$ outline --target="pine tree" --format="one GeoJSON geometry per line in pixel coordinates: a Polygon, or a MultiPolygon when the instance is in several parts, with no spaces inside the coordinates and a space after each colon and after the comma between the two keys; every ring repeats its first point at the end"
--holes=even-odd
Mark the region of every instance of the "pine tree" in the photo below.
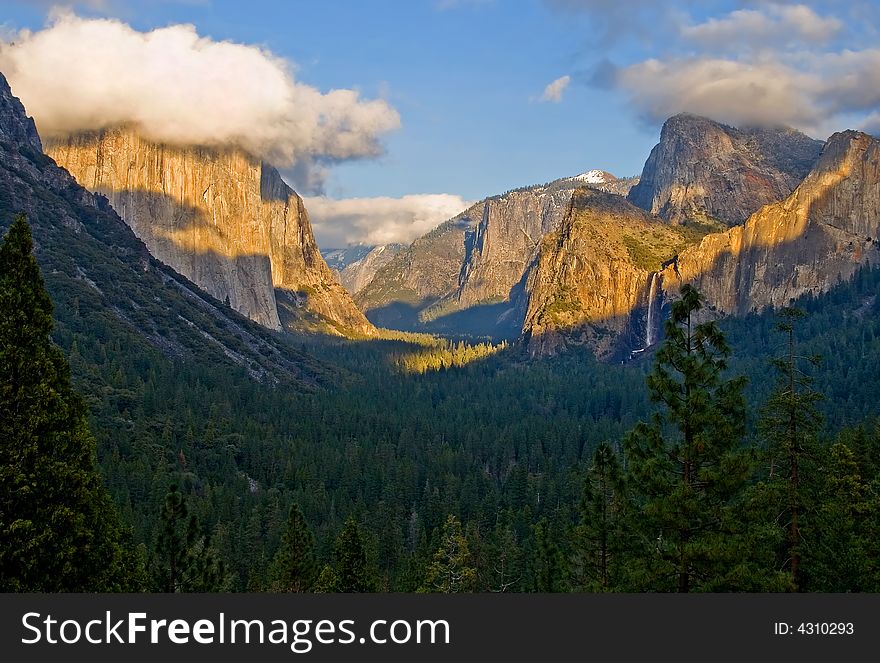
{"type": "Polygon", "coordinates": [[[581,592],[608,592],[618,588],[621,581],[622,558],[625,552],[624,530],[625,502],[622,471],[616,454],[606,442],[596,448],[591,466],[586,477],[580,511],[581,521],[574,533],[574,554],[572,562],[572,585],[581,592]]]}
{"type": "Polygon", "coordinates": [[[183,592],[205,592],[222,590],[225,579],[225,567],[210,547],[210,539],[202,533],[195,514],[190,515],[185,498],[173,484],[167,494],[160,512],[160,520],[155,552],[154,569],[157,590],[170,593],[183,592]]]}
{"type": "Polygon", "coordinates": [[[442,528],[439,545],[428,568],[424,583],[420,590],[422,592],[457,593],[473,591],[475,587],[477,574],[475,569],[471,564],[471,557],[467,541],[463,533],[460,521],[454,515],[449,515],[442,528]]]}
{"type": "Polygon", "coordinates": [[[342,593],[363,593],[375,591],[375,575],[369,567],[366,550],[361,532],[354,518],[350,516],[346,521],[336,541],[334,550],[336,561],[335,575],[336,575],[335,591],[342,593]]]}
{"type": "Polygon", "coordinates": [[[138,559],[123,535],[115,509],[96,469],[94,441],[88,430],[86,406],[71,387],[69,369],[60,349],[49,339],[53,327],[52,304],[33,253],[30,228],[24,216],[17,216],[0,246],[0,591],[111,591],[136,589],[141,574],[138,559]]]}
{"type": "Polygon", "coordinates": [[[737,502],[751,473],[750,459],[741,446],[745,431],[744,378],[722,379],[730,351],[716,323],[696,321],[703,299],[693,287],[684,284],[665,325],[666,339],[656,354],[654,372],[646,378],[652,401],[662,407],[650,423],[640,423],[625,437],[625,449],[628,461],[627,483],[634,499],[632,524],[642,546],[634,555],[640,590],[677,591],[740,589],[739,565],[749,550],[743,550],[736,513],[737,502]]]}
{"type": "Polygon", "coordinates": [[[316,593],[335,593],[339,591],[339,579],[333,568],[328,564],[323,567],[316,580],[313,591],[316,593]]]}
{"type": "Polygon", "coordinates": [[[562,556],[551,530],[551,526],[546,517],[542,517],[534,527],[536,546],[536,566],[534,578],[536,590],[540,592],[550,593],[563,591],[563,584],[562,580],[563,570],[562,556]]]}
{"type": "Polygon", "coordinates": [[[803,571],[798,577],[800,589],[825,592],[867,592],[878,591],[875,582],[878,563],[875,554],[877,531],[872,527],[871,510],[877,508],[877,497],[863,478],[853,450],[839,441],[826,450],[821,465],[821,498],[813,516],[803,524],[803,531],[806,541],[803,571]]]}
{"type": "Polygon", "coordinates": [[[314,538],[298,505],[294,504],[290,509],[288,519],[282,536],[281,545],[273,560],[270,572],[273,592],[309,592],[313,590],[317,577],[317,564],[314,552],[314,538]]]}
{"type": "Polygon", "coordinates": [[[779,376],[777,387],[763,409],[759,430],[767,444],[768,466],[768,485],[778,504],[787,535],[782,567],[788,571],[790,590],[797,591],[801,583],[802,534],[801,529],[808,495],[815,480],[815,461],[822,420],[816,405],[824,397],[812,388],[812,380],[800,365],[804,363],[815,367],[819,361],[818,357],[798,355],[796,325],[806,314],[792,307],[781,310],[777,329],[785,335],[785,352],[771,361],[779,376]]]}

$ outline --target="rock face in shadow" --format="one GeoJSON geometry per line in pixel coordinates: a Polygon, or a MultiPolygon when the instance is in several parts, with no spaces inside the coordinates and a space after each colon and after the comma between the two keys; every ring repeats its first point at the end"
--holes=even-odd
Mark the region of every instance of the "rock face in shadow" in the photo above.
{"type": "Polygon", "coordinates": [[[810,171],[821,152],[823,143],[791,129],[736,129],[695,115],[681,114],[668,119],[662,129],[659,143],[655,146],[646,162],[639,182],[629,193],[629,201],[673,224],[691,221],[714,221],[729,226],[741,224],[762,206],[785,199],[810,171]]]}
{"type": "Polygon", "coordinates": [[[237,311],[271,329],[326,331],[348,334],[374,334],[374,330],[333,275],[319,253],[302,199],[285,183],[275,169],[239,151],[156,145],[123,128],[81,135],[47,144],[47,152],[85,187],[104,196],[150,250],[152,254],[237,311]]]}
{"type": "Polygon", "coordinates": [[[635,179],[620,180],[602,171],[591,171],[581,176],[561,179],[548,184],[516,190],[481,201],[417,240],[377,272],[370,283],[358,292],[357,301],[375,323],[408,330],[449,331],[448,324],[467,319],[467,333],[498,335],[516,334],[525,312],[521,292],[526,272],[534,260],[544,235],[558,228],[568,213],[573,191],[585,185],[604,190],[628,190],[635,179]]]}
{"type": "Polygon", "coordinates": [[[725,232],[708,235],[698,244],[683,251],[678,258],[678,272],[670,265],[663,273],[664,288],[674,295],[681,283],[692,283],[705,295],[709,304],[721,313],[740,315],[769,306],[782,307],[803,294],[825,292],[838,282],[850,278],[860,266],[880,262],[880,141],[862,133],[847,130],[831,137],[814,169],[787,199],[760,209],[744,225],[725,232]]]}

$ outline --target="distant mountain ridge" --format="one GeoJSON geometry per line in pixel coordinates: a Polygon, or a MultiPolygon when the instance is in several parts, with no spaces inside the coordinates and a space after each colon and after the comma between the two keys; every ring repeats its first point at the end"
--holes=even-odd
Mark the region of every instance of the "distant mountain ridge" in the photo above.
{"type": "Polygon", "coordinates": [[[397,329],[512,337],[519,334],[525,310],[522,294],[527,268],[534,259],[543,236],[558,227],[568,212],[573,192],[586,184],[585,178],[596,180],[587,186],[601,190],[626,193],[638,178],[619,179],[603,171],[595,170],[580,176],[562,178],[546,184],[523,187],[484,199],[415,241],[378,271],[368,285],[357,292],[356,300],[374,324],[397,329]]]}
{"type": "Polygon", "coordinates": [[[406,249],[408,245],[396,243],[384,244],[386,245],[368,246],[359,245],[342,249],[334,249],[324,253],[328,257],[328,264],[335,270],[342,285],[354,296],[370,283],[379,269],[391,262],[397,254],[406,249]]]}

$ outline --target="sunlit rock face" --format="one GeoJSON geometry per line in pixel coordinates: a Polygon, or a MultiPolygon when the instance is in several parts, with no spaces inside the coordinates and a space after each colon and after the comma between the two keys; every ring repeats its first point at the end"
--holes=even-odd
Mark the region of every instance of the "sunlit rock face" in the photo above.
{"type": "Polygon", "coordinates": [[[627,192],[636,179],[619,179],[603,171],[595,171],[509,192],[479,202],[417,240],[377,272],[369,284],[358,291],[358,302],[378,324],[404,329],[515,336],[519,332],[525,310],[522,294],[525,276],[535,258],[544,235],[558,228],[568,213],[573,192],[584,185],[596,190],[627,192]],[[443,327],[444,320],[449,320],[449,327],[443,327]]]}
{"type": "Polygon", "coordinates": [[[318,251],[302,199],[283,181],[276,170],[240,151],[161,145],[144,140],[133,131],[118,129],[79,135],[47,144],[47,152],[85,187],[106,196],[113,207],[145,243],[152,254],[237,311],[271,329],[329,331],[346,334],[370,334],[375,331],[333,275],[318,251]]]}
{"type": "Polygon", "coordinates": [[[544,238],[537,258],[529,272],[526,283],[527,309],[523,326],[523,340],[532,355],[552,355],[568,347],[582,345],[589,347],[602,359],[644,347],[651,339],[655,330],[646,328],[651,308],[652,282],[663,261],[669,259],[687,240],[683,232],[633,205],[621,196],[581,189],[572,197],[571,210],[558,229],[544,238]]]}
{"type": "Polygon", "coordinates": [[[654,148],[645,164],[640,181],[628,194],[631,202],[671,223],[682,223],[687,221],[716,222],[729,226],[739,225],[764,205],[780,201],[789,195],[813,167],[822,149],[822,143],[792,129],[735,129],[705,118],[681,113],[667,120],[662,129],[659,143],[654,148]]]}
{"type": "Polygon", "coordinates": [[[677,272],[672,264],[663,271],[663,286],[674,295],[682,283],[692,283],[704,294],[710,306],[723,313],[740,315],[769,306],[782,307],[803,294],[824,292],[840,281],[850,278],[860,266],[880,263],[880,142],[864,133],[848,131],[831,136],[814,169],[788,198],[781,202],[763,207],[742,226],[707,236],[698,244],[684,250],[678,258],[677,272]]]}
{"type": "Polygon", "coordinates": [[[581,193],[574,198],[571,212],[559,229],[546,237],[527,281],[528,304],[522,338],[532,354],[551,354],[575,345],[586,345],[602,358],[620,357],[650,345],[657,337],[663,305],[676,296],[684,283],[692,284],[706,297],[706,315],[743,315],[769,307],[780,308],[807,293],[819,294],[852,277],[861,266],[880,264],[880,141],[860,132],[846,131],[830,137],[817,164],[796,189],[782,201],[762,207],[742,225],[704,236],[699,242],[681,226],[669,225],[614,196],[581,193]]]}

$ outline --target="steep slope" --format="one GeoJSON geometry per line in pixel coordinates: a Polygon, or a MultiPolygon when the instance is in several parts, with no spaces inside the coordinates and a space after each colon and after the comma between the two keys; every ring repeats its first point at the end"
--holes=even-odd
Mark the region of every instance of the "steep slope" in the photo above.
{"type": "Polygon", "coordinates": [[[366,253],[342,266],[338,272],[340,282],[352,295],[356,295],[371,282],[377,272],[392,261],[397,254],[406,249],[406,245],[393,243],[371,247],[366,253]]]}
{"type": "Polygon", "coordinates": [[[234,309],[271,329],[335,331],[368,335],[374,331],[320,256],[302,199],[285,184],[276,170],[239,151],[160,145],[146,141],[131,130],[117,129],[79,135],[47,145],[47,152],[89,190],[101,193],[148,247],[152,254],[234,309]]]}
{"type": "Polygon", "coordinates": [[[341,272],[346,266],[363,258],[376,247],[360,244],[348,246],[344,248],[330,248],[321,250],[322,256],[329,267],[337,273],[341,272]]]}
{"type": "Polygon", "coordinates": [[[707,236],[698,244],[681,253],[677,262],[677,273],[671,264],[663,273],[663,286],[674,294],[682,282],[693,283],[705,294],[710,304],[721,312],[740,315],[769,306],[784,306],[801,294],[825,292],[840,281],[848,279],[861,265],[877,263],[880,258],[880,141],[863,133],[847,131],[831,136],[814,169],[786,200],[760,209],[742,226],[707,236]]]}
{"type": "Polygon", "coordinates": [[[687,228],[668,225],[617,195],[581,189],[572,198],[571,209],[558,230],[547,235],[542,242],[539,254],[528,275],[526,285],[527,307],[523,328],[523,340],[531,354],[549,355],[572,345],[589,345],[600,359],[626,355],[631,351],[643,348],[656,340],[660,317],[658,311],[660,302],[657,271],[663,263],[696,238],[687,228]]]}
{"type": "Polygon", "coordinates": [[[26,212],[32,227],[37,258],[40,263],[54,304],[58,336],[95,344],[122,344],[135,362],[157,352],[176,361],[192,361],[214,366],[239,366],[256,379],[276,383],[280,382],[313,385],[328,370],[306,355],[291,349],[273,334],[247,320],[201,290],[172,269],[152,258],[146,247],[101,197],[91,194],[42,152],[39,135],[18,99],[13,96],[5,79],[0,73],[0,233],[5,232],[15,213],[26,212]]]}
{"type": "Polygon", "coordinates": [[[371,282],[358,293],[357,300],[372,321],[378,325],[407,330],[511,336],[518,334],[524,313],[521,296],[524,276],[535,255],[543,235],[557,228],[567,214],[573,190],[585,185],[604,190],[628,190],[634,179],[619,180],[602,171],[589,171],[583,175],[557,180],[547,184],[519,189],[483,200],[416,241],[375,274],[371,282]]]}
{"type": "Polygon", "coordinates": [[[682,113],[667,120],[662,129],[659,143],[651,150],[639,182],[629,193],[629,200],[638,206],[673,223],[717,221],[728,226],[741,224],[763,205],[779,201],[788,196],[812,168],[822,148],[822,143],[792,129],[735,129],[705,118],[682,113]]]}

